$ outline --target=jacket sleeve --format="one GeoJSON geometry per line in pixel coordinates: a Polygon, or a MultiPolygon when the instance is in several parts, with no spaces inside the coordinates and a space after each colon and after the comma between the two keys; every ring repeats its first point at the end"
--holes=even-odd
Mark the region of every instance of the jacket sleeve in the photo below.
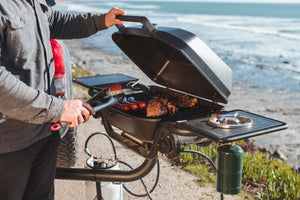
{"type": "Polygon", "coordinates": [[[94,14],[88,13],[84,14],[66,13],[60,11],[54,10],[50,6],[47,13],[50,29],[50,37],[54,39],[69,39],[82,38],[90,36],[98,31],[108,28],[105,25],[105,14],[94,14]]]}
{"type": "MultiPolygon", "coordinates": [[[[30,87],[20,80],[7,70],[7,66],[3,66],[2,57],[1,56],[0,62],[0,113],[10,118],[30,123],[42,124],[48,122],[55,122],[59,121],[63,112],[64,106],[63,100],[47,94],[43,91],[37,90],[30,87]]],[[[6,26],[0,18],[0,57],[2,54],[2,45],[4,38],[4,34],[6,26]]],[[[0,125],[2,120],[4,120],[0,118],[0,125]]]]}
{"type": "Polygon", "coordinates": [[[53,96],[49,95],[42,91],[33,89],[18,79],[13,75],[7,71],[5,67],[0,65],[0,100],[0,112],[6,115],[11,118],[22,121],[30,123],[35,123],[40,124],[48,122],[56,122],[60,119],[63,112],[64,107],[63,100],[57,98],[53,96]]]}

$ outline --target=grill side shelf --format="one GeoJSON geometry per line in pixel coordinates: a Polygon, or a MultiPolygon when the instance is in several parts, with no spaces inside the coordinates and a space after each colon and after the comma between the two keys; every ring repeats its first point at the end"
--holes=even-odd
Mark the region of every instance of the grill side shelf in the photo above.
{"type": "Polygon", "coordinates": [[[240,110],[234,110],[232,111],[228,111],[227,113],[239,112],[241,115],[249,117],[253,120],[253,126],[249,127],[235,128],[223,128],[215,127],[208,123],[209,117],[197,118],[190,119],[179,121],[174,122],[170,124],[171,131],[175,134],[187,136],[200,136],[204,137],[220,142],[231,142],[269,133],[282,130],[287,128],[289,126],[284,122],[283,122],[263,116],[248,112],[240,110]]]}
{"type": "Polygon", "coordinates": [[[130,82],[135,82],[139,79],[122,74],[116,73],[118,74],[111,74],[95,76],[86,77],[82,77],[73,79],[73,82],[83,86],[90,89],[90,88],[101,87],[118,84],[125,85],[130,82]]]}

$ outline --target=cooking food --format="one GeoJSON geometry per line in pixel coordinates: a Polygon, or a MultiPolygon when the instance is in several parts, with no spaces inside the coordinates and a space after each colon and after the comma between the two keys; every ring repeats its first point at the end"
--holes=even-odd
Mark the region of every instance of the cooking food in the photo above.
{"type": "Polygon", "coordinates": [[[189,108],[194,107],[197,103],[198,102],[197,98],[190,97],[187,95],[182,94],[174,92],[169,90],[159,89],[157,91],[162,90],[160,91],[164,93],[157,94],[159,95],[153,97],[148,103],[146,111],[147,111],[147,117],[156,117],[161,116],[167,114],[173,115],[178,112],[179,108],[189,108]]]}
{"type": "Polygon", "coordinates": [[[125,104],[119,103],[116,104],[112,107],[114,107],[119,110],[127,112],[128,111],[130,111],[130,106],[125,104]]]}
{"type": "Polygon", "coordinates": [[[120,102],[113,106],[114,107],[119,110],[127,112],[128,111],[135,111],[146,108],[147,104],[146,102],[140,101],[136,101],[135,102],[134,97],[124,97],[120,102]]]}
{"type": "Polygon", "coordinates": [[[156,96],[154,96],[148,103],[146,110],[147,113],[147,117],[155,117],[164,115],[168,113],[167,105],[168,101],[168,99],[162,97],[156,96]]]}
{"type": "Polygon", "coordinates": [[[168,114],[173,115],[179,111],[179,109],[183,108],[190,108],[195,106],[198,102],[197,98],[189,97],[188,95],[182,94],[161,88],[156,88],[155,91],[156,95],[151,98],[148,103],[143,101],[137,101],[132,97],[125,97],[118,103],[113,107],[117,108],[119,110],[127,112],[128,111],[136,111],[147,108],[146,109],[146,116],[149,117],[157,117],[162,116],[168,114]]]}
{"type": "Polygon", "coordinates": [[[136,103],[135,103],[128,101],[126,97],[124,97],[124,98],[120,103],[122,104],[129,105],[131,110],[138,110],[139,108],[138,104],[136,103]]]}
{"type": "Polygon", "coordinates": [[[129,102],[138,104],[139,108],[142,109],[146,108],[147,107],[147,103],[142,101],[137,101],[133,98],[135,97],[128,97],[127,100],[129,102]]]}

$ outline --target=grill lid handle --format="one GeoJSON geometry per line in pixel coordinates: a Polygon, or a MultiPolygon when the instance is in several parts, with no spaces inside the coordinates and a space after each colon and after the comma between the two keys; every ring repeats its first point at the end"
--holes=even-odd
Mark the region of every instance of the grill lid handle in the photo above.
{"type": "MultiPolygon", "coordinates": [[[[143,16],[132,16],[128,15],[122,16],[124,15],[118,15],[116,18],[122,21],[133,22],[138,22],[143,24],[143,28],[145,28],[151,36],[155,36],[157,34],[157,30],[156,25],[152,24],[148,19],[147,17],[143,16]]],[[[127,31],[125,26],[123,25],[116,25],[116,26],[119,30],[119,31],[123,33],[127,31]]]]}

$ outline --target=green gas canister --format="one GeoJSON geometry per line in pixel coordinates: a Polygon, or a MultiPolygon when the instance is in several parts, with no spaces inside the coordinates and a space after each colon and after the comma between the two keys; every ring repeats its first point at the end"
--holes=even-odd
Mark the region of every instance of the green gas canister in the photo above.
{"type": "Polygon", "coordinates": [[[231,194],[231,195],[240,193],[241,189],[242,176],[243,160],[243,151],[241,147],[237,145],[233,144],[225,144],[218,147],[217,164],[217,191],[224,194],[231,194]]]}

